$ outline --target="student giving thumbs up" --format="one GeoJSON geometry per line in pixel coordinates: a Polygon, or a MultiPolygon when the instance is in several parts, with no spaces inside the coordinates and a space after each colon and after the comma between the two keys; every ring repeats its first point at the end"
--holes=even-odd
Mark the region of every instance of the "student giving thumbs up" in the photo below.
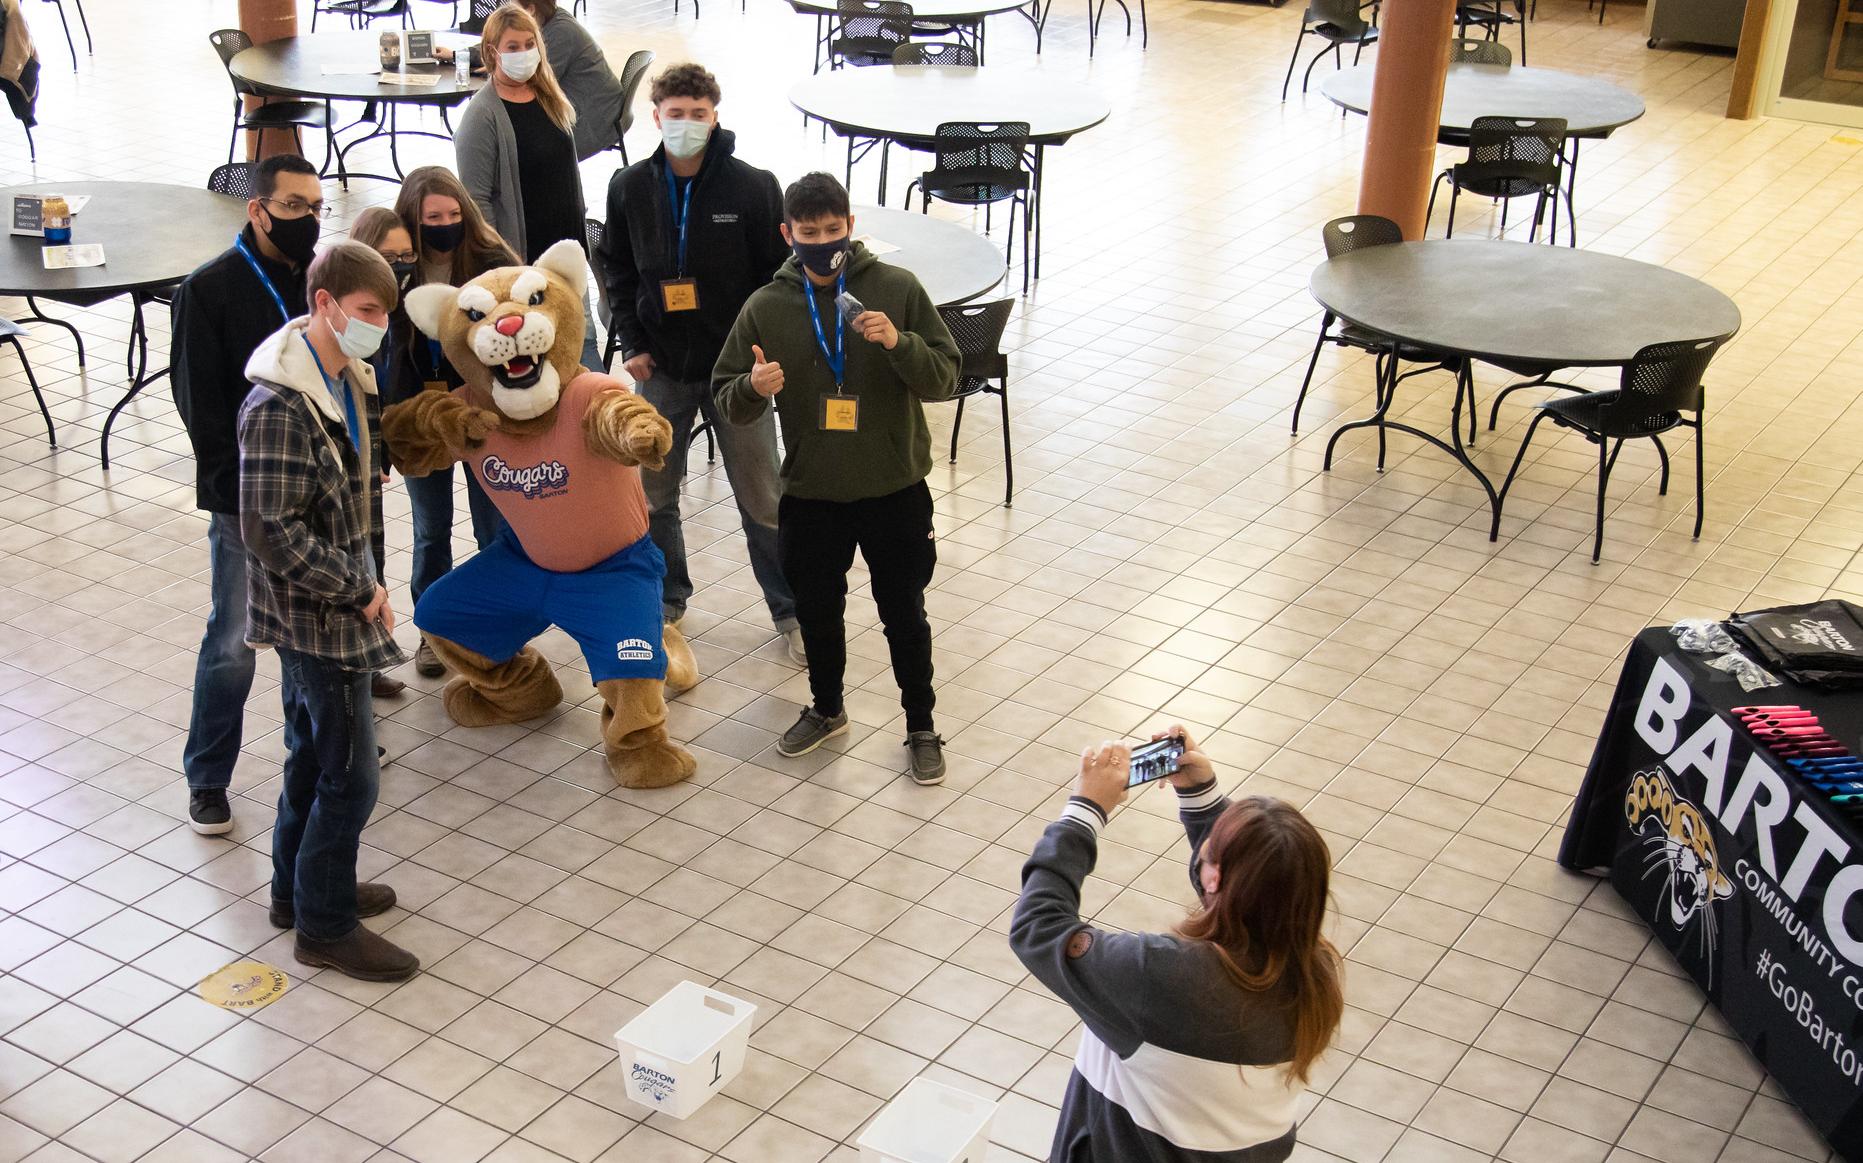
{"type": "Polygon", "coordinates": [[[753,390],[763,397],[772,398],[784,388],[784,373],[779,363],[767,361],[760,346],[752,344],[752,349],[755,363],[750,374],[750,382],[753,390]]]}

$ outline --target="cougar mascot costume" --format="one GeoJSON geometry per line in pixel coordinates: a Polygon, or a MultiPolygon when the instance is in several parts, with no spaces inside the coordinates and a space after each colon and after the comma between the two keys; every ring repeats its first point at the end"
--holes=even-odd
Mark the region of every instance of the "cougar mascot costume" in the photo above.
{"type": "Polygon", "coordinates": [[[670,425],[655,409],[612,377],[580,368],[587,261],[574,241],[553,245],[533,266],[495,269],[458,288],[430,283],[407,294],[406,313],[421,332],[437,340],[465,382],[458,390],[427,390],[385,412],[382,426],[393,463],[408,476],[426,475],[463,460],[510,525],[496,542],[425,590],[413,618],[438,656],[457,675],[445,689],[445,706],[452,720],[467,727],[514,723],[541,717],[562,700],[563,692],[549,662],[528,642],[554,624],[579,643],[603,702],[601,719],[608,766],[619,785],[638,788],[666,786],[691,776],[696,761],[668,739],[664,687],[682,691],[698,679],[691,651],[675,627],[661,624],[663,559],[648,535],[648,513],[638,467],[659,468],[671,444],[670,425]]]}

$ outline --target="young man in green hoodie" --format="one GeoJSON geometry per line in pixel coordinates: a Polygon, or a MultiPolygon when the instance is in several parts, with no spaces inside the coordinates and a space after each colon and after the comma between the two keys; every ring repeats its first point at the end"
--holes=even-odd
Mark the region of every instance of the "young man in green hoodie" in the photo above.
{"type": "Polygon", "coordinates": [[[830,175],[811,172],[785,191],[783,236],[794,252],[767,285],[753,293],[738,316],[713,372],[713,390],[721,413],[734,424],[754,424],[774,404],[785,436],[778,523],[778,553],[791,590],[807,655],[812,701],[777,746],[784,756],[801,756],[848,729],[843,700],[847,575],[858,547],[867,564],[905,714],[910,776],[921,785],[942,783],[946,768],[933,722],[932,639],[923,599],[936,563],[931,497],[924,480],[931,469],[930,438],[920,402],[947,400],[955,390],[960,357],[955,343],[920,283],[910,272],[881,262],[853,238],[853,221],[846,190],[830,175]]]}

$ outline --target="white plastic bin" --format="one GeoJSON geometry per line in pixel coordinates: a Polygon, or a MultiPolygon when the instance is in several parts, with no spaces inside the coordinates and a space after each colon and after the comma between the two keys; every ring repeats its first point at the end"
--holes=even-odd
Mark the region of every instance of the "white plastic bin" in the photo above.
{"type": "Polygon", "coordinates": [[[983,1163],[989,1139],[989,1128],[998,1104],[925,1078],[916,1078],[872,1121],[857,1141],[862,1163],[983,1163]]]}
{"type": "Polygon", "coordinates": [[[672,989],[615,1034],[628,1099],[684,1120],[733,1079],[743,1067],[755,1005],[685,980],[672,989]]]}

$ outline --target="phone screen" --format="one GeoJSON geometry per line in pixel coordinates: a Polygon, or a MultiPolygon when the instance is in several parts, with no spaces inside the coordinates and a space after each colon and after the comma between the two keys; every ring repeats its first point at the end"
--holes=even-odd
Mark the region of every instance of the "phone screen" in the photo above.
{"type": "Polygon", "coordinates": [[[1185,749],[1184,738],[1174,736],[1146,744],[1132,751],[1128,779],[1128,787],[1135,787],[1176,773],[1179,768],[1179,761],[1185,749]]]}

